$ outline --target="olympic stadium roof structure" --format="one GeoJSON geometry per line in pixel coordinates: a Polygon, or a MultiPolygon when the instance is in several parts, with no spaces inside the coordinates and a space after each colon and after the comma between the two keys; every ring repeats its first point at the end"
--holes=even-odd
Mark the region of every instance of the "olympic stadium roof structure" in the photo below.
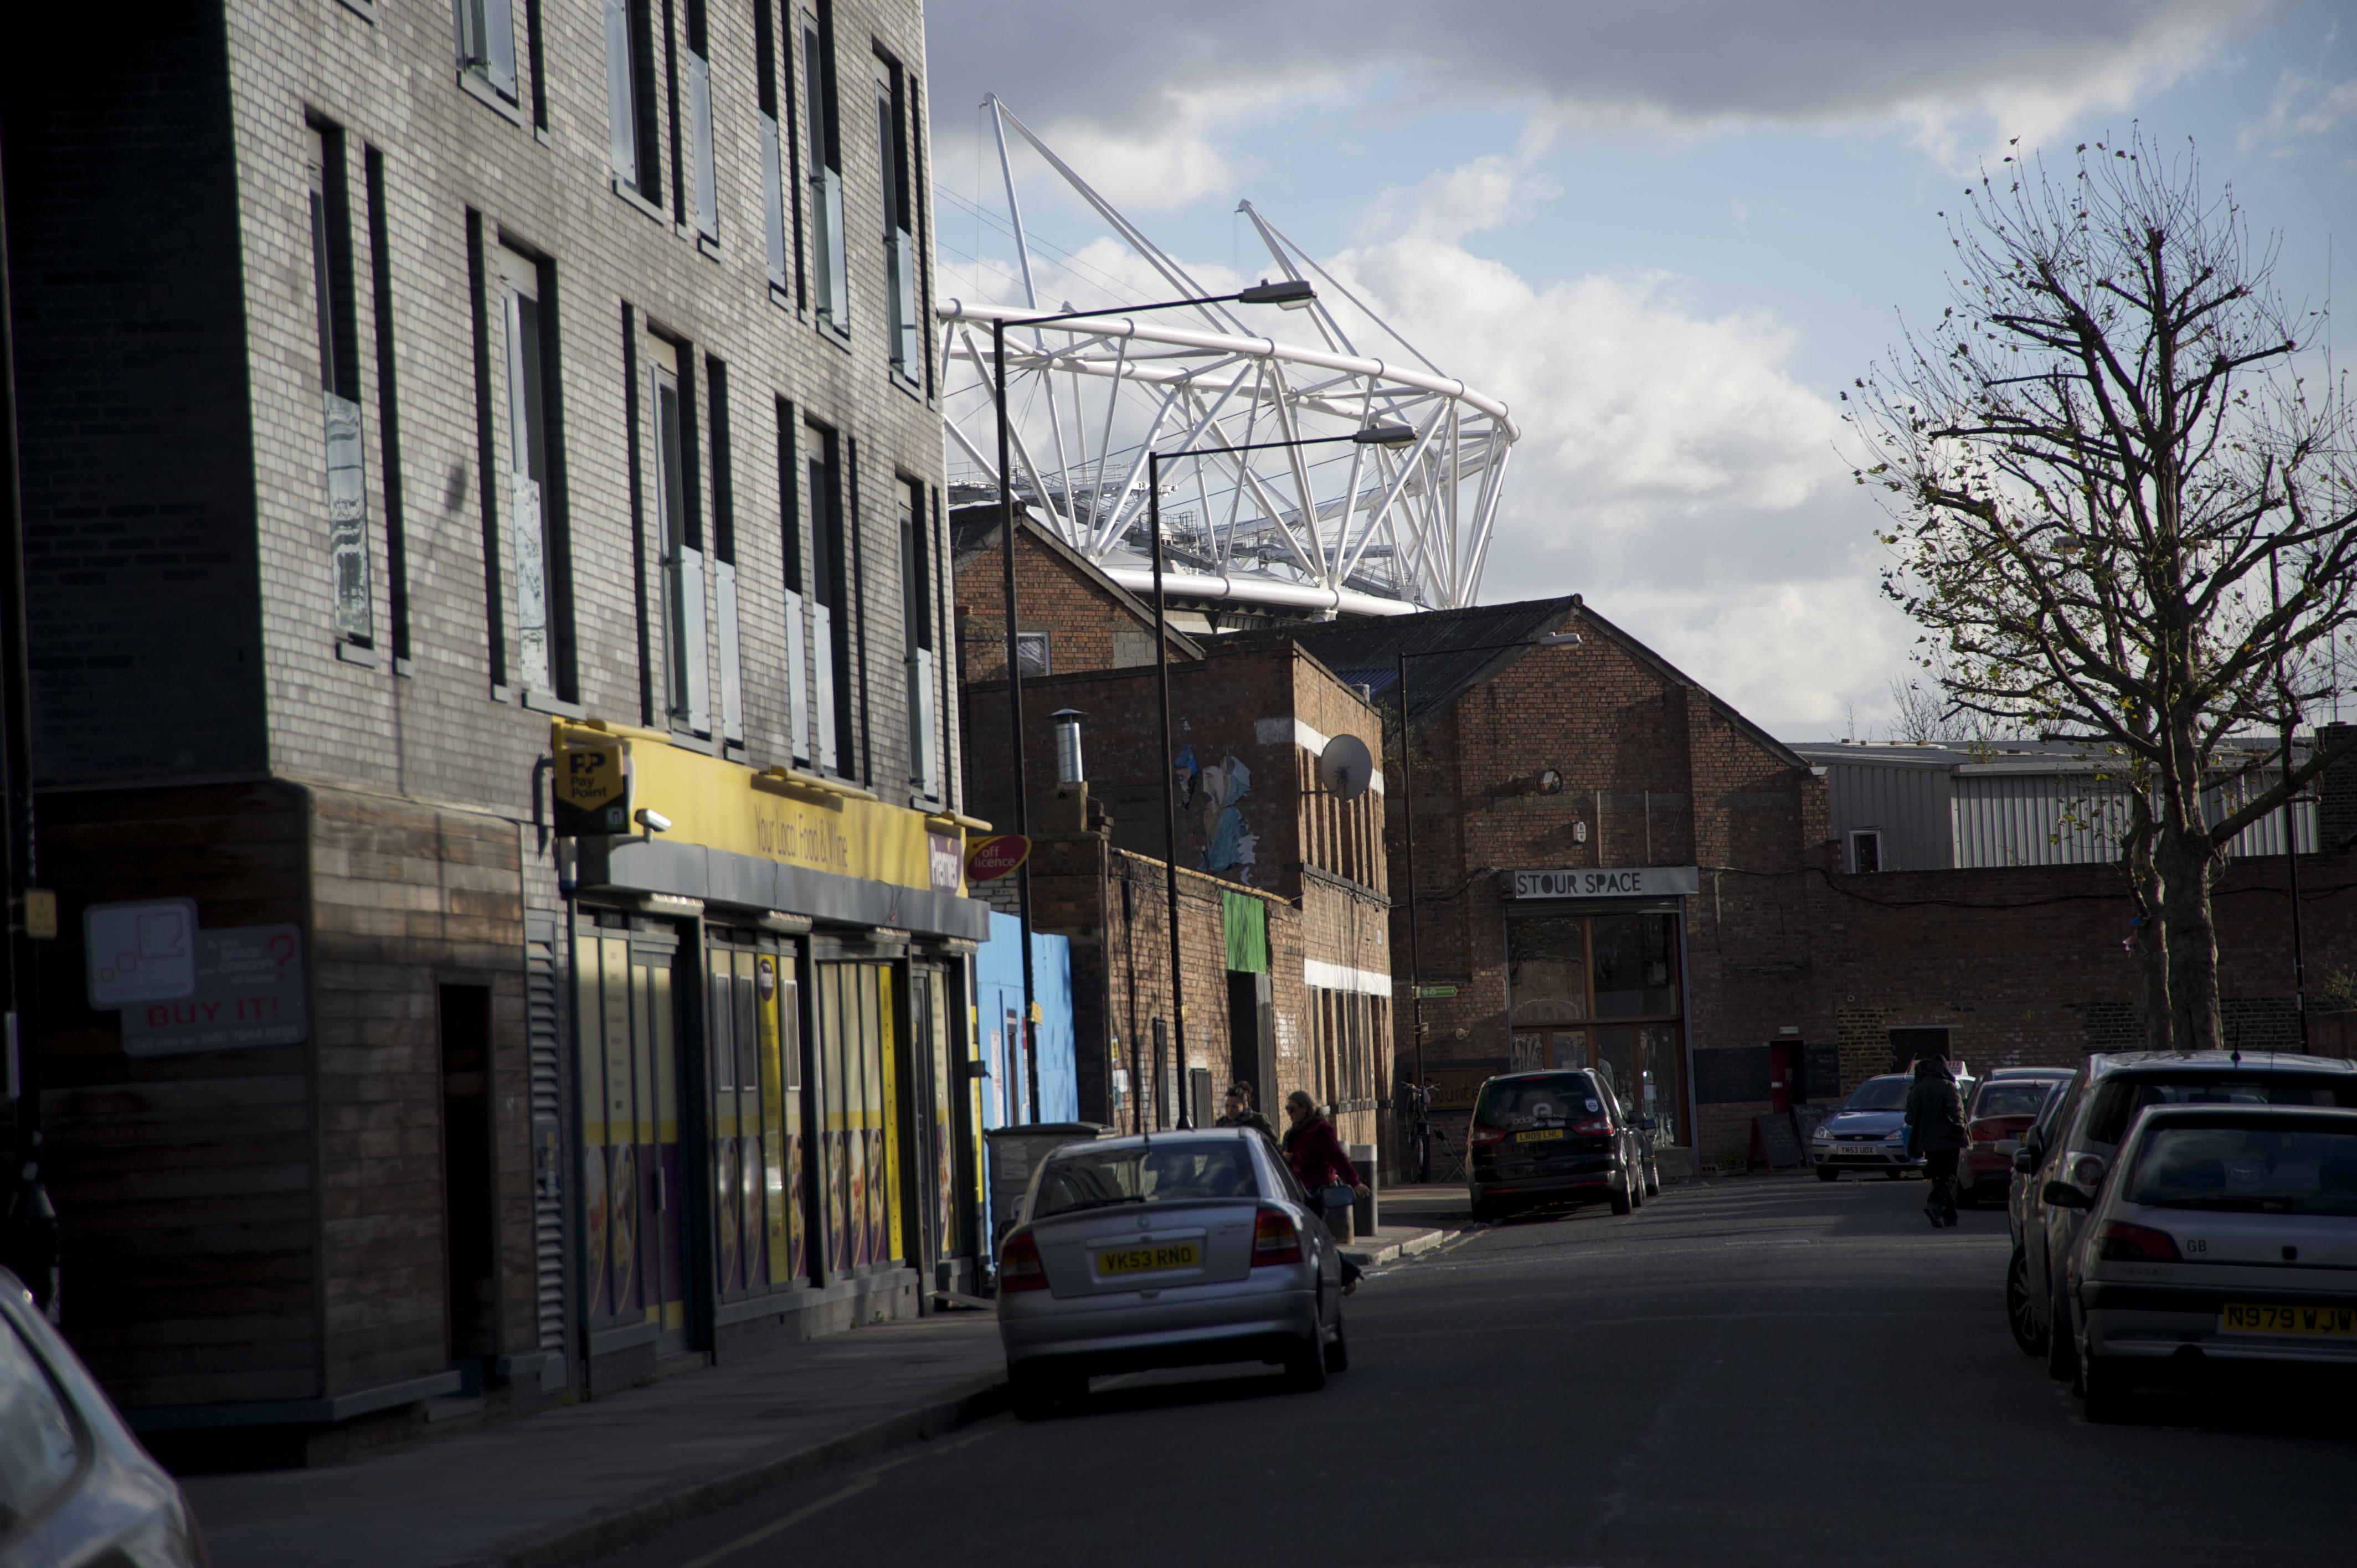
{"type": "MultiPolygon", "coordinates": [[[[1165,590],[1180,603],[1275,618],[1392,616],[1475,602],[1518,429],[1505,404],[1448,376],[1246,201],[1241,205],[1280,278],[1310,281],[1318,298],[1302,308],[1211,305],[1006,330],[1012,492],[1071,545],[1131,590],[1148,588],[1146,482],[1148,450],[1163,451],[1165,590]],[[1412,426],[1415,443],[1394,449],[1357,443],[1169,459],[1178,451],[1342,435],[1377,422],[1412,426]]],[[[1023,291],[1020,306],[948,298],[936,306],[953,502],[971,505],[998,498],[991,324],[1077,308],[1039,297],[1007,143],[1011,129],[1180,297],[1215,294],[1141,232],[996,98],[988,99],[1023,291]]]]}

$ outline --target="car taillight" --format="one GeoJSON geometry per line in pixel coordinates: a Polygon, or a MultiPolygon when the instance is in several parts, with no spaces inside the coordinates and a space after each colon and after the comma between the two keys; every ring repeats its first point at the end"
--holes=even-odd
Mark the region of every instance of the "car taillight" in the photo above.
{"type": "Polygon", "coordinates": [[[1502,1142],[1508,1135],[1505,1130],[1475,1126],[1469,1133],[1469,1146],[1480,1147],[1502,1142]]]}
{"type": "Polygon", "coordinates": [[[1585,1135],[1608,1135],[1612,1130],[1609,1115],[1599,1114],[1575,1124],[1571,1129],[1574,1133],[1585,1135]]]}
{"type": "Polygon", "coordinates": [[[999,1274],[999,1289],[1002,1294],[1048,1288],[1049,1281],[1033,1238],[1029,1233],[1022,1233],[1009,1239],[1002,1252],[999,1274]]]}
{"type": "Polygon", "coordinates": [[[1258,1210],[1254,1240],[1253,1264],[1258,1266],[1300,1262],[1303,1259],[1299,1232],[1293,1219],[1281,1209],[1263,1208],[1258,1210]]]}
{"type": "Polygon", "coordinates": [[[2159,1230],[2118,1221],[2108,1221],[2102,1227],[2097,1241],[2098,1256],[2106,1261],[2181,1261],[2181,1255],[2172,1236],[2159,1230]]]}

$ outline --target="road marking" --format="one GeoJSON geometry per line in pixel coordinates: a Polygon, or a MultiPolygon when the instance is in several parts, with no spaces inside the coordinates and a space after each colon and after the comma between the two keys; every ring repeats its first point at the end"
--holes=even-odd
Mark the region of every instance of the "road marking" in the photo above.
{"type": "Polygon", "coordinates": [[[953,1442],[924,1444],[920,1450],[875,1466],[842,1488],[683,1564],[680,1568],[710,1568],[733,1555],[774,1536],[819,1513],[875,1487],[891,1470],[921,1458],[955,1450],[987,1439],[1011,1423],[1002,1419],[983,1423],[983,1429],[953,1442]]]}

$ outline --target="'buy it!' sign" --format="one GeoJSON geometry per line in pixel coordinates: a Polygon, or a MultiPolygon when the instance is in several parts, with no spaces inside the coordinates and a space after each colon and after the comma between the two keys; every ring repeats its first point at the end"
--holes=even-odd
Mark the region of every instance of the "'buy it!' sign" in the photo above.
{"type": "Polygon", "coordinates": [[[178,999],[129,1003],[120,1009],[124,1052],[131,1057],[150,1057],[301,1042],[307,1036],[304,975],[298,928],[291,923],[199,930],[194,933],[195,993],[178,999]]]}

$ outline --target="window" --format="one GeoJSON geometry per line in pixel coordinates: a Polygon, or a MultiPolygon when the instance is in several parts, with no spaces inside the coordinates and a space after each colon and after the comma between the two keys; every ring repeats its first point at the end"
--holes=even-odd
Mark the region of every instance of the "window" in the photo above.
{"type": "Polygon", "coordinates": [[[829,329],[846,338],[850,331],[847,239],[845,222],[831,5],[822,0],[815,10],[803,13],[802,32],[806,133],[808,136],[813,285],[818,319],[829,329]]]}
{"type": "Polygon", "coordinates": [[[935,682],[931,608],[932,585],[923,484],[910,480],[899,487],[899,523],[906,651],[904,659],[909,730],[909,779],[919,794],[937,799],[942,794],[933,696],[935,682]]]}
{"type": "Polygon", "coordinates": [[[725,743],[742,746],[744,736],[731,457],[726,365],[708,356],[705,362],[709,407],[713,502],[713,546],[716,614],[720,671],[722,734],[725,743]]]}
{"type": "Polygon", "coordinates": [[[459,70],[481,81],[511,105],[519,102],[514,31],[511,0],[453,0],[459,70]]]}
{"type": "Polygon", "coordinates": [[[783,166],[784,146],[780,125],[775,0],[756,0],[754,10],[756,43],[757,110],[764,208],[764,226],[767,274],[770,285],[781,293],[789,287],[785,206],[786,177],[783,166]]]}
{"type": "Polygon", "coordinates": [[[608,72],[608,96],[610,169],[616,181],[650,203],[661,201],[661,180],[656,158],[654,43],[651,0],[604,0],[604,27],[608,72]]]}
{"type": "Polygon", "coordinates": [[[693,185],[694,225],[699,237],[716,240],[718,212],[706,0],[687,0],[686,8],[690,137],[689,166],[693,185]]]}
{"type": "Polygon", "coordinates": [[[812,613],[816,670],[815,704],[818,711],[818,764],[828,772],[848,773],[854,683],[852,673],[848,546],[835,432],[814,424],[807,426],[810,443],[807,468],[810,508],[813,601],[812,613]]]}
{"type": "Polygon", "coordinates": [[[384,495],[391,650],[398,668],[410,655],[404,499],[400,450],[388,219],[382,152],[372,147],[363,150],[379,412],[380,463],[384,495]]]}
{"type": "Polygon", "coordinates": [[[709,736],[708,667],[702,540],[694,502],[692,383],[682,379],[692,360],[665,339],[650,338],[647,343],[650,406],[653,423],[652,494],[663,621],[667,716],[673,728],[709,736]]]}
{"type": "Polygon", "coordinates": [[[308,131],[308,209],[323,416],[328,534],[332,578],[334,628],[340,640],[360,649],[373,648],[373,630],[365,462],[361,432],[345,141],[340,129],[315,124],[308,131]]]}
{"type": "Polygon", "coordinates": [[[1052,672],[1049,652],[1049,633],[1043,631],[1027,632],[1017,631],[1017,670],[1019,677],[1045,676],[1052,672]]]}
{"type": "Polygon", "coordinates": [[[503,363],[504,395],[498,402],[508,510],[509,547],[514,573],[515,680],[527,692],[570,698],[573,689],[564,571],[548,502],[551,455],[546,403],[553,366],[542,303],[544,267],[503,243],[493,249],[503,363]]]}
{"type": "Polygon", "coordinates": [[[1656,1143],[1676,1143],[1684,1099],[1683,1002],[1676,914],[1649,913],[1526,916],[1509,918],[1507,929],[1510,1030],[1515,1064],[1534,1068],[1584,1069],[1600,1077],[1633,1115],[1654,1119],[1656,1143]]]}
{"type": "Polygon", "coordinates": [[[913,386],[920,380],[924,338],[917,316],[917,260],[910,213],[911,178],[905,75],[897,63],[879,58],[873,61],[883,246],[887,263],[887,314],[890,370],[895,378],[913,386]]]}
{"type": "Polygon", "coordinates": [[[776,404],[781,557],[783,581],[789,745],[794,761],[807,763],[812,759],[808,654],[805,638],[806,607],[802,523],[799,503],[800,454],[796,439],[799,427],[791,403],[780,398],[776,404]]]}
{"type": "Polygon", "coordinates": [[[1851,869],[1854,874],[1871,874],[1880,871],[1879,833],[1878,830],[1862,830],[1850,832],[1851,869]]]}

